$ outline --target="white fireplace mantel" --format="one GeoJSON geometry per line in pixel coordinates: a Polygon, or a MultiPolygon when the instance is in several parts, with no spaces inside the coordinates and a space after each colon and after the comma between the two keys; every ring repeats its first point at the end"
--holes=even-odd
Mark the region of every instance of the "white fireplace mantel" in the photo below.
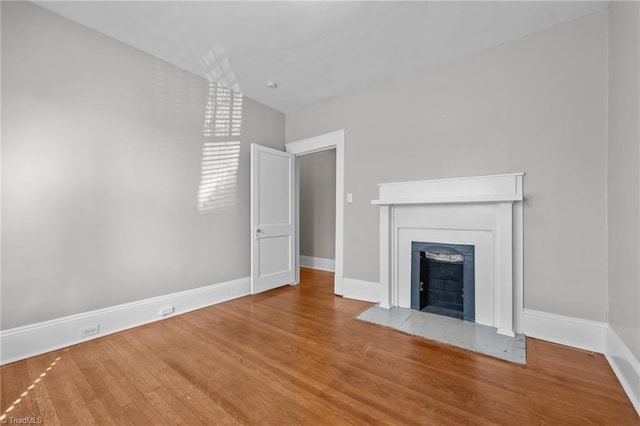
{"type": "Polygon", "coordinates": [[[521,331],[523,302],[523,235],[522,188],[524,173],[379,184],[379,199],[371,202],[380,207],[380,306],[386,308],[393,306],[410,307],[410,295],[411,241],[423,241],[475,245],[476,254],[476,322],[496,328],[498,333],[511,336],[521,331]]]}
{"type": "Polygon", "coordinates": [[[523,173],[513,173],[509,174],[427,180],[379,184],[379,200],[373,200],[371,204],[382,205],[415,204],[471,203],[523,201],[522,184],[523,173]]]}

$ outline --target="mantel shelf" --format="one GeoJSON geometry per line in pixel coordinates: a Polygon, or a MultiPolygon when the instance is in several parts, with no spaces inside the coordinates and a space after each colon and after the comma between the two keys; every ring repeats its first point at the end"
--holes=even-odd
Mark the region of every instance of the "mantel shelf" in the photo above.
{"type": "Polygon", "coordinates": [[[372,200],[370,204],[377,205],[403,205],[418,204],[416,205],[433,204],[482,203],[515,202],[524,200],[521,194],[506,194],[504,195],[476,196],[454,197],[426,198],[401,198],[381,200],[372,200]]]}
{"type": "Polygon", "coordinates": [[[522,201],[523,197],[522,185],[523,173],[510,173],[510,174],[453,178],[379,184],[379,199],[371,201],[373,205],[385,206],[400,205],[457,204],[480,203],[498,203],[522,201]]]}

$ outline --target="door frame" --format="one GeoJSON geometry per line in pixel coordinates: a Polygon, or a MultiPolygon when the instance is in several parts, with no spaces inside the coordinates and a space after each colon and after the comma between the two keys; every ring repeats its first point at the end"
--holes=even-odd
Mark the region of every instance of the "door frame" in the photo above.
{"type": "Polygon", "coordinates": [[[296,228],[295,257],[296,283],[300,282],[300,255],[299,232],[299,181],[300,177],[299,166],[299,157],[305,155],[332,149],[336,149],[336,209],[335,232],[335,260],[334,293],[338,295],[343,295],[343,268],[344,246],[344,179],[345,169],[344,162],[345,140],[345,128],[336,131],[301,140],[285,143],[285,151],[296,156],[296,184],[295,188],[296,204],[296,228]]]}

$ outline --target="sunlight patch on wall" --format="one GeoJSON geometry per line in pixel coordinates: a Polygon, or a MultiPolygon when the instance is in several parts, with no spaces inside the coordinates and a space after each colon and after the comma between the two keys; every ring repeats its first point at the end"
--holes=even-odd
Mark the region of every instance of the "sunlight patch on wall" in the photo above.
{"type": "Polygon", "coordinates": [[[198,209],[200,213],[205,213],[228,208],[235,206],[236,197],[237,175],[240,153],[240,141],[233,141],[219,142],[209,141],[204,143],[201,170],[201,178],[198,195],[198,209]]]}
{"type": "Polygon", "coordinates": [[[230,89],[240,94],[241,90],[235,76],[231,68],[230,62],[226,56],[224,49],[219,43],[215,43],[212,48],[205,53],[198,62],[205,75],[207,80],[218,83],[219,85],[230,89]]]}
{"type": "Polygon", "coordinates": [[[242,113],[242,94],[233,91],[214,82],[210,82],[208,99],[205,112],[204,129],[204,136],[226,137],[231,136],[240,136],[241,131],[242,113]]]}
{"type": "Polygon", "coordinates": [[[217,43],[202,56],[199,63],[209,82],[209,90],[204,123],[204,136],[226,137],[233,136],[239,136],[241,131],[242,95],[234,73],[221,45],[217,43]]]}
{"type": "Polygon", "coordinates": [[[229,62],[221,45],[217,43],[198,61],[208,80],[208,91],[204,113],[203,136],[218,141],[205,141],[203,148],[200,185],[198,195],[198,209],[200,213],[207,213],[235,206],[237,178],[239,164],[240,140],[228,141],[240,137],[242,128],[242,107],[243,97],[229,62]]]}

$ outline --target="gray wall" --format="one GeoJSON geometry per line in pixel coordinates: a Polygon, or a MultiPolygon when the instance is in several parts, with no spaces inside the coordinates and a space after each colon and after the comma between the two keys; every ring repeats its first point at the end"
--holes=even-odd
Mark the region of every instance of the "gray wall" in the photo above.
{"type": "Polygon", "coordinates": [[[336,172],[336,151],[333,149],[303,156],[299,158],[300,181],[300,255],[307,256],[334,259],[335,255],[336,172]]]}
{"type": "Polygon", "coordinates": [[[640,32],[640,5],[636,2],[621,2],[615,1],[609,6],[609,130],[608,153],[608,235],[609,258],[608,279],[609,323],[639,360],[640,358],[640,173],[640,32]]]}
{"type": "Polygon", "coordinates": [[[245,98],[241,137],[241,146],[235,207],[201,215],[197,207],[203,143],[213,138],[202,136],[208,92],[207,82],[155,58],[28,3],[2,2],[2,330],[40,321],[248,276],[250,272],[249,249],[249,143],[256,142],[282,149],[284,138],[284,115],[245,98]]]}
{"type": "Polygon", "coordinates": [[[606,217],[605,213],[607,113],[607,12],[565,24],[504,45],[314,106],[287,116],[287,141],[293,141],[342,128],[346,128],[345,191],[354,193],[354,203],[345,205],[345,277],[378,282],[378,209],[369,202],[377,197],[376,183],[525,171],[525,308],[601,321],[605,320],[606,302],[606,217]]]}

